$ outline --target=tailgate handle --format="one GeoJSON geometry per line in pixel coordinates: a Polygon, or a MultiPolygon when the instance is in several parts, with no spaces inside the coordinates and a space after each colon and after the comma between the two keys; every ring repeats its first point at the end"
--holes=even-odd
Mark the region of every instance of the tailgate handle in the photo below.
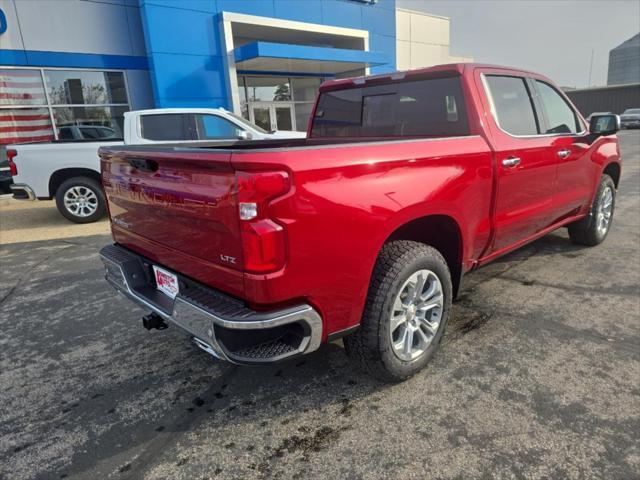
{"type": "Polygon", "coordinates": [[[142,171],[153,172],[157,171],[159,166],[157,162],[153,160],[137,158],[128,158],[127,160],[130,165],[135,168],[142,171]]]}

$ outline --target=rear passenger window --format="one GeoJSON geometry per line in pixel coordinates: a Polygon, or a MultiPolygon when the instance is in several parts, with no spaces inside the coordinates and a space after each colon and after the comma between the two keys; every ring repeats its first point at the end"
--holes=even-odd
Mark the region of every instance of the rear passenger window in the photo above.
{"type": "Polygon", "coordinates": [[[501,129],[512,135],[535,135],[539,134],[537,123],[531,99],[524,79],[519,77],[501,76],[495,76],[491,75],[485,77],[495,109],[496,119],[501,129]]]}
{"type": "Polygon", "coordinates": [[[580,130],[582,130],[577,117],[572,109],[556,90],[548,84],[536,80],[536,84],[546,115],[548,124],[545,133],[550,134],[559,134],[576,133],[580,130]]]}
{"type": "Polygon", "coordinates": [[[144,115],[140,117],[141,127],[141,136],[146,139],[160,141],[178,141],[191,140],[191,135],[186,127],[186,123],[188,115],[182,114],[162,114],[158,115],[144,115]]]}
{"type": "Polygon", "coordinates": [[[312,137],[440,137],[469,135],[469,128],[463,93],[459,77],[449,77],[395,82],[323,92],[320,96],[313,121],[312,137]]]}

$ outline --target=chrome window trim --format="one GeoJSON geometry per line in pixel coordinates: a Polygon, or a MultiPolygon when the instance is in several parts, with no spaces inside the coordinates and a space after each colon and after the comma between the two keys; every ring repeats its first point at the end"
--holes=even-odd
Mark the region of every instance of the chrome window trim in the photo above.
{"type": "MultiPolygon", "coordinates": [[[[526,78],[534,78],[516,75],[496,74],[490,74],[480,73],[485,94],[489,102],[491,114],[496,125],[500,131],[512,138],[524,139],[533,138],[565,137],[582,136],[587,134],[589,130],[583,129],[582,131],[575,133],[559,133],[545,134],[541,133],[533,135],[518,135],[510,133],[502,128],[498,119],[493,97],[492,95],[486,79],[487,76],[496,76],[511,77],[521,79],[526,83],[526,78]]],[[[571,105],[567,104],[576,116],[577,114],[571,105]]],[[[584,129],[584,125],[579,115],[578,118],[584,129]]],[[[531,104],[534,111],[534,115],[536,114],[535,105],[531,104]]],[[[533,102],[533,97],[529,99],[533,102]]]]}

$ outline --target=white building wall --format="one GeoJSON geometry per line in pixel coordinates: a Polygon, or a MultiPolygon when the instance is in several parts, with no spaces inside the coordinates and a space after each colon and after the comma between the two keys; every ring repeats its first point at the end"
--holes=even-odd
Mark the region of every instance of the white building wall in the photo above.
{"type": "Polygon", "coordinates": [[[398,70],[403,70],[419,68],[440,64],[464,62],[470,62],[474,60],[470,57],[454,56],[450,55],[450,19],[446,17],[436,16],[404,9],[396,9],[396,61],[398,70]]]}
{"type": "Polygon", "coordinates": [[[139,7],[131,3],[85,0],[0,0],[0,7],[6,14],[8,27],[7,32],[0,37],[0,48],[9,49],[119,55],[146,55],[140,20],[139,7]]]}

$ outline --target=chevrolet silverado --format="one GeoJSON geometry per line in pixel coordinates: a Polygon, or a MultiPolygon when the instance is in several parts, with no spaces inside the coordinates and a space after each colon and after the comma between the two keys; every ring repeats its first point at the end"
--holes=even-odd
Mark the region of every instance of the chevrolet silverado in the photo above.
{"type": "Polygon", "coordinates": [[[455,64],[384,75],[330,80],[321,86],[305,139],[184,145],[114,146],[101,148],[102,175],[115,243],[100,250],[108,281],[121,293],[152,313],[143,318],[144,327],[163,329],[170,323],[185,329],[199,347],[220,359],[240,364],[264,364],[308,354],[324,343],[343,337],[346,352],[374,375],[388,381],[404,380],[424,367],[437,350],[463,275],[559,227],[567,227],[572,242],[592,246],[603,242],[611,226],[622,165],[616,135],[620,119],[615,115],[595,115],[588,125],[561,90],[542,75],[515,69],[474,64],[455,64]]]}

